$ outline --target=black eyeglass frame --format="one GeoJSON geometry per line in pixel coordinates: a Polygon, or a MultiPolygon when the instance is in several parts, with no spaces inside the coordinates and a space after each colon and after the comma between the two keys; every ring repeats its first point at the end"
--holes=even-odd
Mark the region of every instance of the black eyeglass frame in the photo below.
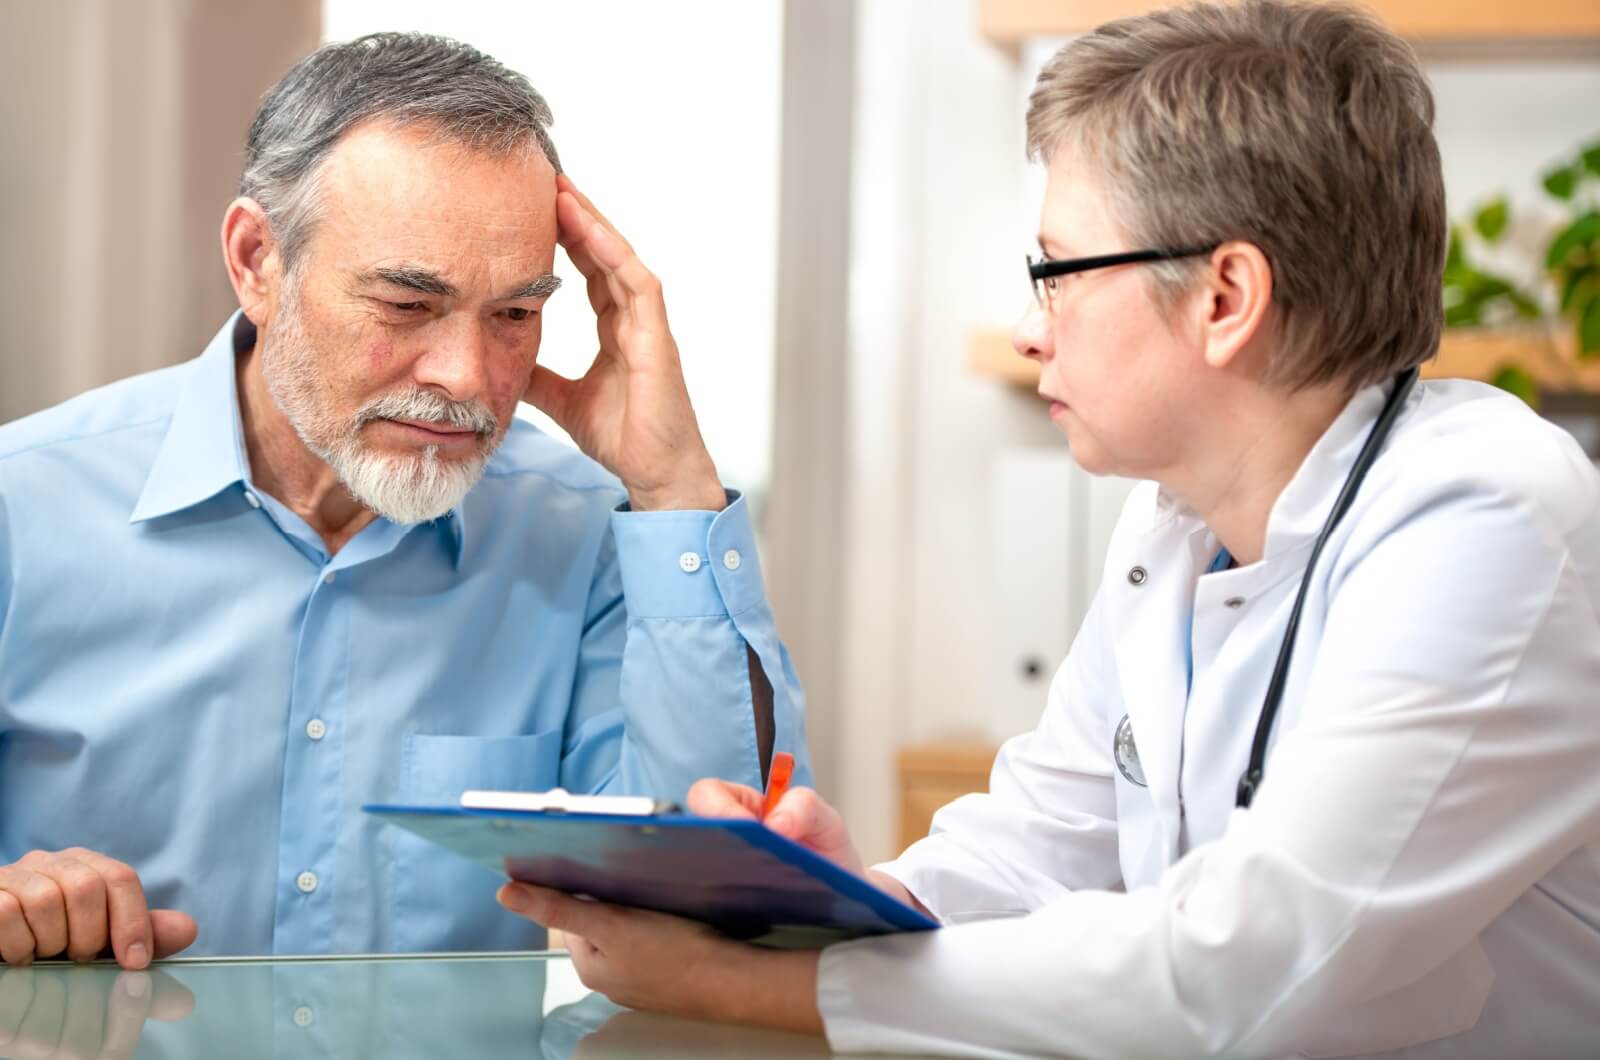
{"type": "Polygon", "coordinates": [[[1216,243],[1207,246],[1175,249],[1150,249],[1070,259],[1035,259],[1031,254],[1026,256],[1030,280],[1037,302],[1043,307],[1050,303],[1045,295],[1044,281],[1066,275],[1125,264],[1136,264],[1179,259],[1210,254],[1222,244],[1216,243]]]}

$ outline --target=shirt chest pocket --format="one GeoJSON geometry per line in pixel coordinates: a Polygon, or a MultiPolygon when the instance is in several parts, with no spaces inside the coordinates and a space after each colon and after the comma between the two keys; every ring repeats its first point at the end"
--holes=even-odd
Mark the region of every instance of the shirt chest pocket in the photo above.
{"type": "Polygon", "coordinates": [[[472,789],[527,791],[542,791],[558,785],[562,733],[557,729],[532,734],[501,737],[483,737],[410,733],[405,736],[400,801],[416,804],[458,806],[461,792],[472,789]]]}
{"type": "MultiPolygon", "coordinates": [[[[504,876],[401,830],[388,829],[392,849],[395,949],[401,952],[542,949],[545,934],[529,922],[502,909],[493,897],[504,876]]],[[[479,737],[414,733],[406,735],[395,802],[412,805],[457,806],[463,791],[473,789],[541,791],[558,785],[562,739],[559,729],[508,737],[479,737]]]]}

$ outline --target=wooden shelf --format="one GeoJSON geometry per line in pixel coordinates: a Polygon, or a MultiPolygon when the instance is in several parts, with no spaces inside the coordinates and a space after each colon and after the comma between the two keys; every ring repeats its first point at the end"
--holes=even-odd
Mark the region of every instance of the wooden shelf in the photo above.
{"type": "MultiPolygon", "coordinates": [[[[1527,370],[1543,389],[1600,393],[1600,360],[1578,366],[1570,356],[1570,331],[1565,331],[1554,341],[1546,333],[1476,329],[1449,329],[1443,336],[1438,357],[1423,366],[1423,378],[1469,378],[1490,381],[1505,364],[1513,363],[1527,370]]],[[[973,374],[1031,390],[1037,389],[1039,374],[1037,362],[1020,356],[1012,348],[1009,333],[997,330],[974,333],[969,343],[969,368],[973,374]]]]}
{"type": "MultiPolygon", "coordinates": [[[[1600,4],[1593,0],[1529,0],[1511,5],[1502,0],[1367,0],[1367,4],[1394,30],[1415,41],[1519,42],[1537,40],[1600,39],[1600,4]]],[[[1032,37],[1055,37],[1082,33],[1106,21],[1171,6],[1171,0],[981,0],[979,17],[981,30],[991,42],[1015,55],[1022,41],[1032,37]]]]}

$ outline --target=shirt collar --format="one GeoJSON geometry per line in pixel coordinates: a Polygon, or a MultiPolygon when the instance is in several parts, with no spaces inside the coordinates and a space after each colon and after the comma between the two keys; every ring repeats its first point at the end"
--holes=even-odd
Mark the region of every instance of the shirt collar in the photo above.
{"type": "Polygon", "coordinates": [[[129,521],[137,523],[178,512],[207,500],[233,484],[245,481],[249,470],[240,425],[235,370],[237,355],[255,344],[255,327],[238,311],[222,327],[190,367],[162,443],[129,521]]]}
{"type": "MultiPolygon", "coordinates": [[[[232,486],[249,483],[249,466],[242,433],[236,374],[238,355],[255,346],[257,328],[237,310],[207,345],[199,357],[192,363],[162,443],[129,522],[139,523],[185,510],[213,497],[232,486]]],[[[431,524],[449,537],[455,564],[459,567],[465,546],[465,528],[460,505],[431,524]]]]}

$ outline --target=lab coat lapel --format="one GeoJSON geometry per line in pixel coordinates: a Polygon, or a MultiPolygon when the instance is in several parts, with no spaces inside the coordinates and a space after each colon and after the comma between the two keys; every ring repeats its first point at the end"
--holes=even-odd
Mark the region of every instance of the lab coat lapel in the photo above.
{"type": "Polygon", "coordinates": [[[1129,716],[1140,760],[1162,832],[1162,844],[1170,862],[1176,855],[1179,838],[1179,790],[1183,721],[1187,697],[1188,616],[1191,610],[1195,578],[1191,542],[1197,531],[1196,520],[1180,518],[1169,511],[1159,515],[1150,530],[1117,538],[1110,549],[1103,587],[1113,625],[1117,673],[1124,709],[1129,716]]]}

